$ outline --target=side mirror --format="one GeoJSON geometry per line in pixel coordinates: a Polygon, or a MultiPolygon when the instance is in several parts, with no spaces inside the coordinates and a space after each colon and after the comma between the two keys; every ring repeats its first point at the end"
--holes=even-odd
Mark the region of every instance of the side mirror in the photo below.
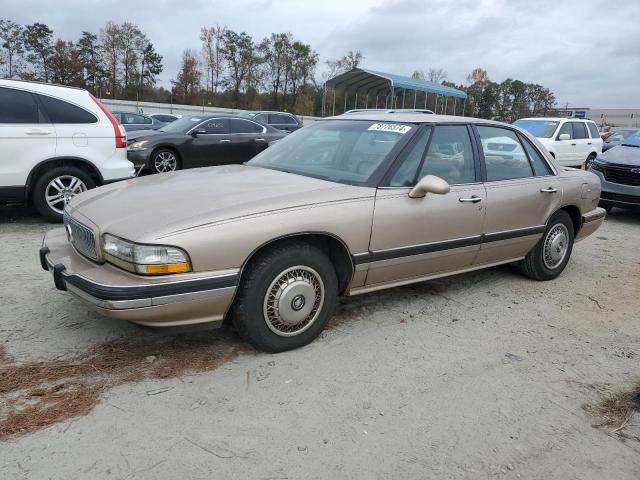
{"type": "Polygon", "coordinates": [[[197,130],[192,131],[191,135],[194,137],[197,137],[199,135],[208,133],[203,129],[199,129],[197,130]]]}
{"type": "Polygon", "coordinates": [[[562,141],[569,140],[570,140],[570,135],[565,133],[558,135],[558,140],[562,141]]]}
{"type": "Polygon", "coordinates": [[[409,193],[409,197],[414,198],[423,198],[428,193],[443,195],[450,192],[450,185],[443,179],[433,175],[427,175],[421,179],[409,193]]]}

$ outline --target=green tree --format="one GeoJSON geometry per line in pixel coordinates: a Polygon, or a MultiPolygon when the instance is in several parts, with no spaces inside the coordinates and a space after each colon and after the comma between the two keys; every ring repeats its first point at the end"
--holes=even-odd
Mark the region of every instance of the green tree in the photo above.
{"type": "Polygon", "coordinates": [[[4,50],[4,62],[6,66],[5,78],[12,78],[16,75],[20,62],[20,57],[24,52],[24,40],[22,27],[13,21],[9,20],[0,19],[0,39],[1,45],[4,50]]]}
{"type": "Polygon", "coordinates": [[[142,53],[141,60],[140,87],[140,100],[142,100],[145,86],[152,89],[156,83],[156,77],[163,71],[162,60],[163,57],[156,52],[152,44],[148,43],[144,48],[142,53]]]}
{"type": "Polygon", "coordinates": [[[236,108],[240,105],[240,91],[250,73],[250,69],[256,65],[255,58],[255,46],[253,42],[252,37],[244,32],[239,33],[229,30],[225,33],[224,40],[224,56],[227,64],[228,74],[227,82],[233,92],[233,107],[236,108]]]}
{"type": "Polygon", "coordinates": [[[87,31],[83,31],[77,45],[79,57],[82,64],[85,77],[85,84],[94,94],[100,91],[106,75],[104,69],[104,58],[103,58],[97,35],[87,31]]]}
{"type": "Polygon", "coordinates": [[[53,31],[46,25],[37,22],[26,26],[23,31],[24,43],[27,54],[27,59],[34,68],[29,77],[47,82],[50,80],[50,62],[53,52],[53,31]]]}

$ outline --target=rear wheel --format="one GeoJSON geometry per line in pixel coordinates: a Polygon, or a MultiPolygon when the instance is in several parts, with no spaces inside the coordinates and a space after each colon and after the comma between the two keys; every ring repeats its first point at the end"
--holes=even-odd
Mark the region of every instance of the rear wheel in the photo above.
{"type": "Polygon", "coordinates": [[[87,190],[95,187],[95,183],[91,177],[85,172],[75,167],[67,166],[57,167],[43,174],[37,181],[34,187],[33,196],[33,201],[34,205],[41,215],[46,219],[53,222],[58,222],[62,221],[63,211],[66,204],[75,196],[87,190]]]}
{"type": "Polygon", "coordinates": [[[574,239],[574,228],[573,223],[568,213],[561,209],[551,217],[548,223],[544,234],[540,241],[536,245],[519,264],[519,268],[524,275],[537,280],[550,280],[556,278],[564,269],[569,260],[572,250],[574,239]]]}
{"type": "Polygon", "coordinates": [[[234,325],[242,337],[256,348],[269,352],[279,352],[296,348],[307,344],[317,337],[333,314],[337,302],[338,286],[336,274],[332,263],[322,251],[311,245],[297,241],[288,241],[276,245],[253,259],[243,275],[232,310],[232,318],[234,325]]]}
{"type": "Polygon", "coordinates": [[[165,173],[178,170],[180,167],[180,161],[176,152],[173,150],[165,148],[161,148],[152,153],[150,161],[150,168],[153,173],[165,173]]]}

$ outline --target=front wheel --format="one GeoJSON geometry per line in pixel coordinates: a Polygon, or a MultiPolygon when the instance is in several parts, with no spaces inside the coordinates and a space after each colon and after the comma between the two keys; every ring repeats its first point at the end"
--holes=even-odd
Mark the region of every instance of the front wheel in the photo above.
{"type": "Polygon", "coordinates": [[[550,219],[542,239],[535,246],[519,264],[519,268],[524,275],[537,280],[550,280],[556,278],[564,269],[569,260],[571,254],[574,241],[574,227],[571,219],[567,212],[562,210],[555,213],[550,219]]]}
{"type": "Polygon", "coordinates": [[[75,196],[87,190],[95,187],[95,183],[91,177],[85,172],[75,167],[64,167],[57,167],[42,175],[37,181],[34,187],[33,196],[33,201],[34,205],[41,215],[49,221],[56,222],[61,222],[65,205],[75,196]]]}
{"type": "Polygon", "coordinates": [[[175,171],[180,168],[180,162],[177,153],[171,149],[161,148],[151,154],[150,165],[150,170],[154,173],[165,173],[175,171]]]}
{"type": "Polygon", "coordinates": [[[323,252],[314,246],[298,241],[287,241],[272,247],[251,261],[243,275],[231,313],[233,322],[240,335],[257,349],[274,353],[297,348],[307,344],[317,337],[333,314],[337,302],[338,284],[335,271],[331,262],[323,252]]]}

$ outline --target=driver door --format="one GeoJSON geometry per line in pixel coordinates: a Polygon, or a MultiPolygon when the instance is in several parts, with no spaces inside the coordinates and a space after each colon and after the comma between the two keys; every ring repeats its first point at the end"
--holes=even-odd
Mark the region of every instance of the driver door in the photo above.
{"type": "Polygon", "coordinates": [[[373,287],[380,285],[410,283],[427,277],[467,268],[472,265],[480,249],[485,212],[486,196],[485,189],[480,179],[477,160],[472,147],[469,129],[466,125],[442,125],[424,130],[414,142],[386,185],[377,189],[372,231],[368,256],[369,263],[366,284],[373,287]],[[442,195],[428,193],[422,198],[410,198],[408,194],[419,179],[429,174],[439,176],[451,185],[450,193],[442,195]]]}

